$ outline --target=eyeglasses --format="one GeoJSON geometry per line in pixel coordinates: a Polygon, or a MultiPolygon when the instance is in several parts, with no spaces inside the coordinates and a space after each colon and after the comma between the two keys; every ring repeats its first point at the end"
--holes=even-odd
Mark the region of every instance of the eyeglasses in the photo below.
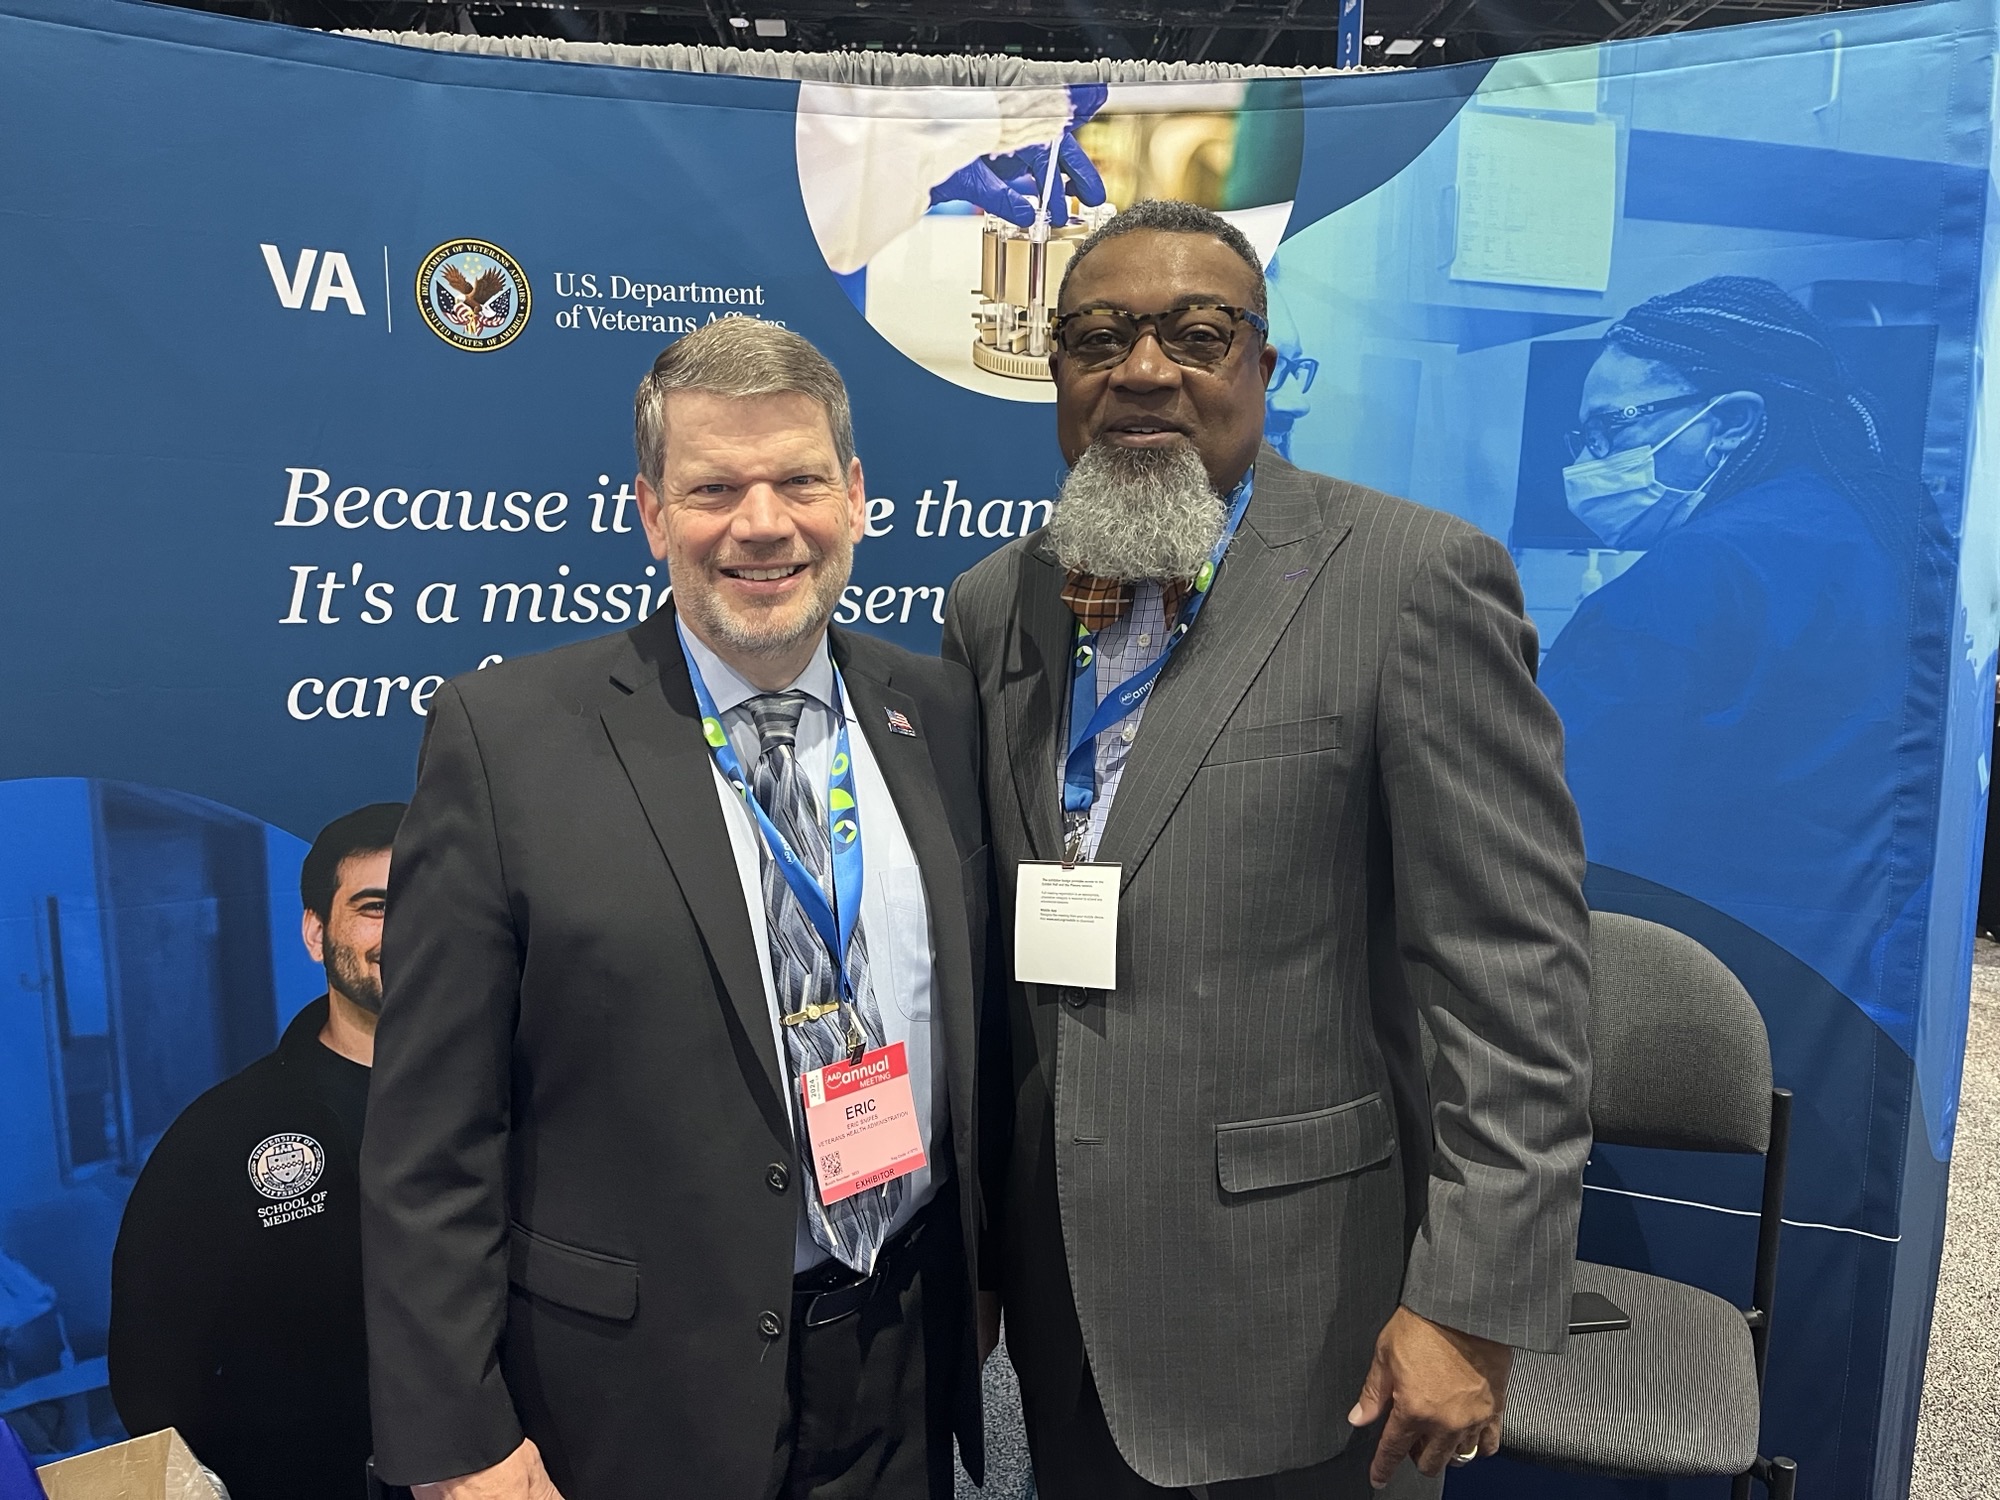
{"type": "Polygon", "coordinates": [[[1594,458],[1605,458],[1615,451],[1624,432],[1630,425],[1648,416],[1691,404],[1703,398],[1697,393],[1689,393],[1593,414],[1580,428],[1568,431],[1565,435],[1572,461],[1581,459],[1587,451],[1594,458]]]}
{"type": "Polygon", "coordinates": [[[1146,331],[1152,331],[1162,351],[1174,362],[1190,369],[1211,370],[1219,366],[1232,350],[1238,322],[1249,325],[1261,337],[1268,332],[1267,320],[1254,311],[1213,302],[1199,302],[1154,313],[1139,313],[1109,305],[1089,305],[1056,318],[1052,327],[1059,352],[1085,371],[1108,369],[1125,361],[1146,331]]]}
{"type": "Polygon", "coordinates": [[[1297,378],[1299,394],[1309,393],[1318,372],[1318,362],[1315,358],[1300,356],[1288,356],[1281,353],[1268,388],[1273,393],[1284,387],[1288,379],[1297,378]]]}

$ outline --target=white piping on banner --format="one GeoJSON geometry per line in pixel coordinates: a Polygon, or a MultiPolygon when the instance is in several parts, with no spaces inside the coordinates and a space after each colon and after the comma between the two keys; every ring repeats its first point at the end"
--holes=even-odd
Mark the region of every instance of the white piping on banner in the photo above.
{"type": "MultiPolygon", "coordinates": [[[[1761,1216],[1756,1211],[1725,1207],[1699,1202],[1586,1183],[1585,1190],[1609,1193],[1654,1202],[1699,1209],[1755,1219],[1761,1216]]],[[[1788,1227],[1822,1230],[1853,1235],[1889,1244],[1900,1243],[1901,1235],[1887,1236],[1850,1227],[1787,1219],[1781,1219],[1782,1223],[1788,1227]]]]}
{"type": "Polygon", "coordinates": [[[388,321],[388,333],[393,334],[393,294],[390,279],[389,248],[386,244],[383,248],[383,265],[385,289],[385,310],[388,321]]]}

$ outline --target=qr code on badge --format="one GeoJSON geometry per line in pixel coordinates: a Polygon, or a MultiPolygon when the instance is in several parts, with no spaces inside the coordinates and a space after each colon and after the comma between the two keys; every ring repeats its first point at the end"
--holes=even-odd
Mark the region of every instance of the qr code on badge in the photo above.
{"type": "Polygon", "coordinates": [[[841,1170],[841,1157],[838,1151],[823,1153],[821,1160],[822,1175],[837,1176],[841,1170]]]}

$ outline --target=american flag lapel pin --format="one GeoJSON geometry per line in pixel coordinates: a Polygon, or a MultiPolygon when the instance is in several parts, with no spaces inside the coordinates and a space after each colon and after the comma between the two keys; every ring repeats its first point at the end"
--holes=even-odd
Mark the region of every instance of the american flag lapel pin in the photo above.
{"type": "Polygon", "coordinates": [[[916,737],[918,732],[907,716],[895,708],[885,708],[888,728],[893,732],[905,736],[916,737]]]}

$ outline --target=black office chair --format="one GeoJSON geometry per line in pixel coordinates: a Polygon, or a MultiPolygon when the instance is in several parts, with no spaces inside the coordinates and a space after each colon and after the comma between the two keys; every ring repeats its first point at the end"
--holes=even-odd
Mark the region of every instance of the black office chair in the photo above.
{"type": "Polygon", "coordinates": [[[1575,1329],[1562,1355],[1517,1354],[1503,1424],[1503,1448],[1514,1458],[1578,1472],[1639,1477],[1734,1476],[1734,1500],[1747,1500],[1753,1478],[1776,1500],[1793,1500],[1797,1470],[1792,1460],[1760,1453],[1761,1407],[1777,1267],[1791,1094],[1772,1085],[1768,1038],[1758,1009],[1732,973],[1706,948],[1672,929],[1626,916],[1592,913],[1592,1125],[1599,1144],[1763,1155],[1763,1190],[1750,1306],[1743,1309],[1682,1282],[1579,1261],[1575,1289],[1606,1298],[1631,1320],[1627,1329],[1584,1333],[1575,1329]]]}

